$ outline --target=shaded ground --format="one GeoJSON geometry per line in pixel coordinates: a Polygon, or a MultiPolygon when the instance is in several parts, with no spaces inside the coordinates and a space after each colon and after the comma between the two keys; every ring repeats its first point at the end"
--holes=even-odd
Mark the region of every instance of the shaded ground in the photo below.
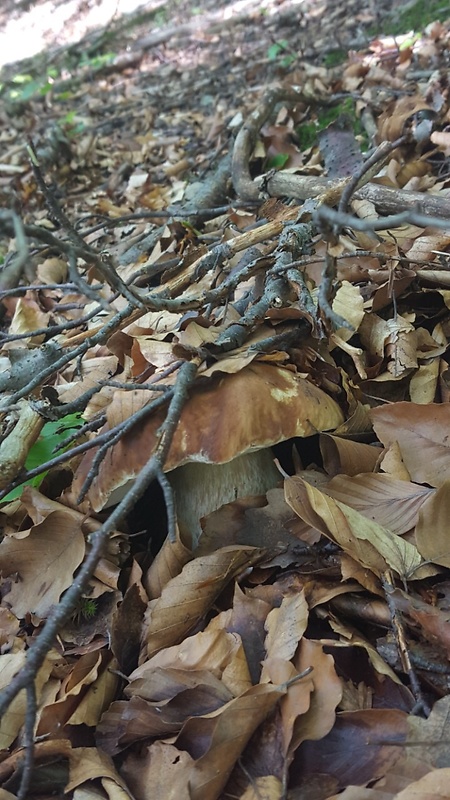
{"type": "Polygon", "coordinates": [[[147,4],[120,17],[120,4],[5,4],[1,11],[9,42],[32,24],[36,56],[5,66],[2,74],[0,184],[0,222],[7,235],[1,247],[3,453],[24,409],[34,425],[8,476],[0,455],[0,500],[14,501],[1,506],[0,575],[1,596],[0,713],[8,691],[23,678],[23,655],[44,647],[36,729],[31,695],[2,716],[0,779],[16,797],[36,796],[36,774],[49,792],[100,789],[115,798],[123,780],[138,800],[180,795],[206,799],[286,795],[324,800],[354,782],[361,788],[389,775],[388,788],[368,788],[363,796],[396,800],[403,786],[448,765],[448,753],[432,749],[448,716],[447,509],[449,282],[448,260],[449,92],[445,71],[429,77],[448,60],[448,26],[422,37],[425,56],[413,39],[374,41],[375,31],[393,20],[391,9],[374,2],[243,2],[147,4]],[[261,435],[261,481],[237,494],[235,475],[208,510],[201,503],[213,481],[211,464],[187,485],[184,445],[192,443],[193,459],[232,464],[261,435]],[[282,490],[268,445],[301,440],[282,490]],[[386,181],[363,183],[374,131],[392,144],[376,163],[386,181]],[[284,80],[304,91],[278,92],[280,122],[263,124],[273,107],[266,87],[284,80]],[[128,480],[145,473],[149,492],[138,507],[128,480]],[[334,127],[325,119],[332,101],[350,100],[334,127]],[[402,648],[405,638],[421,670],[419,683],[402,648]],[[234,443],[237,421],[257,421],[234,443]],[[170,461],[171,437],[181,440],[179,461],[170,461]],[[159,480],[161,521],[151,493],[159,480]],[[431,739],[430,752],[408,749],[431,739]],[[420,663],[422,638],[431,667],[420,663]],[[428,69],[420,91],[413,75],[428,69]],[[210,637],[219,643],[217,652],[201,644],[210,637]],[[62,437],[68,450],[52,460],[62,437]],[[303,172],[291,182],[290,163],[303,172]],[[199,502],[187,518],[195,488],[199,502]],[[340,218],[326,217],[339,204],[340,218]],[[340,65],[353,49],[344,75],[340,65]]]}

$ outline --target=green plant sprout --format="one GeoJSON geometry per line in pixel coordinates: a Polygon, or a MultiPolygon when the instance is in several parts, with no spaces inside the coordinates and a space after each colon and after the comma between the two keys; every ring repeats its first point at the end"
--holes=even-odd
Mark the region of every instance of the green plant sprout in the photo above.
{"type": "Polygon", "coordinates": [[[278,60],[280,65],[285,68],[290,67],[296,60],[296,55],[291,52],[291,49],[287,40],[283,39],[272,44],[267,51],[267,56],[270,61],[278,60]],[[282,53],[286,54],[280,58],[282,53]]]}
{"type": "Polygon", "coordinates": [[[76,624],[80,624],[84,621],[89,621],[93,619],[97,613],[98,607],[97,600],[92,598],[85,597],[81,597],[71,616],[72,621],[76,624]]]}

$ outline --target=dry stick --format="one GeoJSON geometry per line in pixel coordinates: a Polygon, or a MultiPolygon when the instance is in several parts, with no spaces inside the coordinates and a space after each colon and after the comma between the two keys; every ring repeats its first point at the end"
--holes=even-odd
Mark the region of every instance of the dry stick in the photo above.
{"type": "Polygon", "coordinates": [[[156,449],[136,478],[131,488],[101,527],[90,536],[91,550],[73,581],[54,610],[48,618],[42,631],[27,652],[25,665],[14,677],[7,687],[0,692],[0,719],[2,717],[17,694],[35,679],[36,675],[52,645],[59,629],[67,619],[81,596],[86,589],[101,557],[110,534],[116,530],[163,466],[184,404],[188,396],[188,390],[196,378],[199,360],[182,363],[166,417],[159,430],[159,440],[156,449]]]}
{"type": "MultiPolygon", "coordinates": [[[[373,220],[369,219],[361,219],[350,214],[345,214],[341,212],[325,206],[320,206],[315,213],[319,219],[320,218],[331,224],[337,223],[345,227],[350,227],[364,232],[391,229],[403,225],[407,223],[416,225],[420,227],[434,227],[448,231],[450,227],[450,221],[439,217],[429,216],[414,210],[407,211],[373,220]]],[[[403,257],[404,262],[409,260],[403,257]]]]}
{"type": "Polygon", "coordinates": [[[29,257],[29,249],[22,221],[14,211],[10,211],[13,224],[15,239],[18,250],[16,257],[12,259],[9,263],[4,265],[0,278],[0,289],[7,292],[12,287],[16,286],[22,275],[24,267],[29,257]]]}
{"type": "Polygon", "coordinates": [[[76,247],[81,249],[83,258],[89,263],[94,263],[96,268],[114,290],[120,293],[135,307],[146,308],[141,299],[131,291],[117,273],[110,259],[104,257],[87,244],[70,222],[66,215],[57,203],[56,199],[43,178],[32,140],[28,137],[28,145],[32,167],[37,183],[43,194],[49,211],[58,222],[76,247]]]}
{"type": "Polygon", "coordinates": [[[64,283],[32,284],[17,286],[10,289],[0,290],[0,299],[5,297],[18,295],[27,293],[29,291],[56,290],[59,289],[69,292],[73,292],[77,288],[75,284],[68,282],[64,283]]]}
{"type": "Polygon", "coordinates": [[[64,367],[71,361],[76,358],[85,354],[89,348],[97,344],[104,343],[109,336],[118,328],[123,321],[129,317],[133,309],[133,305],[129,304],[116,314],[102,326],[101,330],[96,333],[85,340],[82,344],[66,353],[36,375],[23,387],[15,392],[0,403],[0,412],[16,403],[20,399],[25,397],[41,384],[45,380],[60,369],[64,367]]]}
{"type": "Polygon", "coordinates": [[[387,571],[381,578],[381,582],[384,590],[387,603],[390,612],[392,625],[397,644],[398,650],[403,671],[408,675],[410,682],[412,692],[416,702],[413,712],[417,713],[421,709],[428,718],[430,713],[430,709],[422,694],[419,681],[412,665],[401,615],[395,604],[392,595],[395,589],[391,572],[387,571]]]}
{"type": "Polygon", "coordinates": [[[346,212],[352,196],[358,188],[361,188],[363,177],[365,184],[372,177],[374,168],[378,171],[387,158],[390,153],[407,141],[408,136],[403,136],[392,142],[384,142],[379,145],[371,156],[363,163],[358,171],[352,177],[343,190],[338,207],[339,212],[346,212]],[[367,174],[370,173],[370,178],[367,174]]]}
{"type": "Polygon", "coordinates": [[[34,733],[37,711],[36,687],[34,681],[30,681],[26,687],[26,712],[24,730],[24,744],[25,752],[22,764],[22,772],[19,790],[17,796],[18,800],[26,800],[30,786],[34,762],[34,733]]]}

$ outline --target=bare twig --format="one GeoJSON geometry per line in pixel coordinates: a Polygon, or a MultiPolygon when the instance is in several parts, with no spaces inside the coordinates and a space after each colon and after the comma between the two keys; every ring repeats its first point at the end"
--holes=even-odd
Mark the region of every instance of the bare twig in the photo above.
{"type": "Polygon", "coordinates": [[[163,466],[184,404],[188,396],[188,390],[194,381],[197,373],[198,362],[184,362],[181,367],[165,420],[159,430],[159,440],[155,450],[122,500],[99,529],[90,536],[91,549],[74,580],[48,618],[41,633],[33,642],[27,652],[26,661],[23,667],[0,693],[0,718],[2,717],[17,694],[34,679],[52,645],[58,631],[69,617],[83,593],[87,588],[91,577],[101,557],[110,534],[116,530],[163,466]]]}

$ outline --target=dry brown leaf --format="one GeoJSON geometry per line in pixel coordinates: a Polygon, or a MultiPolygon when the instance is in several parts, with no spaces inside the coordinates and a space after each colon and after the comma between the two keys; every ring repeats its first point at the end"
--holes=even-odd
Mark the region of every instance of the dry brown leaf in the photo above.
{"type": "Polygon", "coordinates": [[[267,775],[265,776],[257,777],[241,796],[240,800],[281,800],[285,795],[283,785],[279,779],[272,775],[267,775]]]}
{"type": "Polygon", "coordinates": [[[418,570],[422,563],[422,559],[415,546],[407,542],[348,506],[327,496],[297,477],[285,480],[286,500],[299,516],[341,546],[343,550],[364,566],[370,569],[379,577],[385,570],[387,565],[401,576],[418,576],[418,570]]]}
{"type": "Polygon", "coordinates": [[[298,673],[297,669],[292,662],[283,660],[279,658],[273,657],[265,660],[264,665],[264,673],[271,682],[279,685],[292,681],[288,687],[286,696],[280,700],[280,710],[282,729],[282,738],[283,742],[282,753],[285,765],[293,735],[294,727],[298,717],[307,713],[311,704],[311,698],[314,688],[312,673],[298,680],[294,680],[298,673]]]}
{"type": "Polygon", "coordinates": [[[150,745],[138,755],[131,753],[127,756],[121,768],[121,772],[136,800],[156,800],[160,798],[167,800],[187,800],[187,777],[194,761],[187,752],[181,751],[172,744],[162,741],[156,741],[150,745]]]}
{"type": "Polygon", "coordinates": [[[373,408],[370,412],[375,430],[380,441],[387,447],[397,441],[399,445],[404,463],[413,481],[439,487],[450,478],[450,440],[448,432],[450,428],[450,403],[424,405],[402,402],[392,404],[373,408]]]}
{"type": "Polygon", "coordinates": [[[345,641],[349,647],[359,647],[365,650],[372,665],[377,673],[388,677],[396,683],[402,686],[402,682],[393,670],[384,660],[373,645],[361,634],[352,626],[330,615],[329,620],[330,627],[341,636],[341,641],[345,641]]]}
{"type": "Polygon", "coordinates": [[[57,734],[67,724],[85,724],[95,726],[98,722],[102,713],[109,705],[113,699],[118,683],[117,676],[109,672],[111,657],[106,650],[98,652],[94,651],[81,656],[75,664],[73,669],[61,686],[58,699],[54,702],[50,703],[44,708],[40,717],[38,728],[40,736],[57,734]]]}
{"type": "Polygon", "coordinates": [[[389,475],[381,474],[362,474],[349,477],[345,475],[337,475],[324,488],[324,493],[347,505],[386,528],[397,534],[403,534],[412,529],[416,525],[422,505],[435,493],[433,489],[402,480],[397,480],[389,475]]]}
{"type": "Polygon", "coordinates": [[[408,787],[396,794],[394,800],[450,800],[450,768],[439,769],[433,770],[418,780],[410,783],[408,787]]]}
{"type": "Polygon", "coordinates": [[[79,522],[75,521],[69,513],[62,511],[53,511],[45,520],[31,528],[27,537],[19,541],[12,539],[4,539],[0,544],[0,570],[3,576],[4,588],[10,583],[9,591],[4,591],[5,600],[17,617],[22,618],[31,611],[43,619],[47,616],[53,605],[58,603],[61,595],[72,583],[74,572],[83,560],[85,552],[85,540],[79,522]]]}
{"type": "Polygon", "coordinates": [[[329,434],[322,434],[320,437],[320,447],[323,459],[324,469],[328,475],[333,476],[343,473],[343,474],[352,476],[361,473],[373,472],[382,453],[380,449],[376,447],[329,434]]]}
{"type": "MultiPolygon", "coordinates": [[[[255,686],[260,680],[261,670],[261,663],[265,657],[265,624],[268,613],[271,611],[272,605],[262,599],[257,598],[243,592],[237,582],[235,587],[232,612],[224,627],[228,633],[238,634],[241,640],[252,682],[255,686]]],[[[250,686],[247,686],[234,694],[242,693],[250,686]]],[[[238,666],[242,668],[242,661],[238,666]]],[[[226,674],[231,673],[229,668],[226,674]]]]}
{"type": "Polygon", "coordinates": [[[450,543],[449,530],[450,508],[450,481],[447,481],[428,497],[420,508],[418,522],[416,526],[415,535],[418,550],[424,558],[442,566],[450,567],[450,543]]]}
{"type": "MultiPolygon", "coordinates": [[[[291,660],[306,629],[308,622],[309,610],[303,589],[299,594],[284,597],[281,606],[270,611],[267,617],[266,624],[267,635],[265,642],[265,647],[268,659],[275,658],[287,661],[291,660]]],[[[264,668],[261,681],[265,680],[264,668]]]]}
{"type": "Polygon", "coordinates": [[[397,480],[411,482],[411,477],[403,461],[402,456],[398,442],[394,441],[385,451],[380,463],[380,469],[397,480]]]}
{"type": "Polygon", "coordinates": [[[148,615],[145,626],[144,642],[148,658],[162,648],[180,641],[197,622],[202,618],[226,585],[244,569],[256,563],[267,553],[259,548],[254,548],[234,546],[222,549],[208,556],[196,559],[186,564],[181,573],[167,583],[162,592],[161,596],[150,604],[148,615]]]}
{"type": "Polygon", "coordinates": [[[406,742],[408,714],[394,709],[365,709],[360,711],[342,712],[337,715],[335,724],[329,734],[319,741],[304,742],[297,751],[293,763],[291,779],[291,789],[295,787],[300,775],[303,782],[318,773],[335,777],[340,787],[344,787],[350,784],[364,785],[389,773],[401,756],[401,746],[406,742]]]}
{"type": "Polygon", "coordinates": [[[83,786],[87,781],[99,779],[103,782],[105,780],[109,780],[113,782],[118,791],[114,796],[114,800],[122,800],[122,798],[133,799],[127,788],[125,783],[116,770],[110,757],[105,753],[93,747],[81,747],[72,749],[69,755],[70,769],[69,781],[65,788],[65,792],[68,793],[79,787],[83,786]]]}
{"type": "Polygon", "coordinates": [[[181,572],[183,568],[192,558],[192,554],[189,548],[184,545],[180,538],[178,528],[175,541],[173,541],[167,536],[163,545],[154,559],[150,567],[143,577],[143,585],[150,600],[158,598],[169,581],[181,572]]]}
{"type": "Polygon", "coordinates": [[[161,650],[138,668],[130,676],[130,681],[145,679],[146,675],[157,667],[187,670],[208,670],[221,679],[235,697],[242,693],[252,686],[241,639],[238,634],[229,633],[213,619],[207,629],[185,639],[178,645],[161,650]]]}
{"type": "MultiPolygon", "coordinates": [[[[25,720],[27,701],[25,690],[22,690],[14,699],[0,720],[0,750],[6,750],[14,742],[25,720]]],[[[16,674],[23,666],[25,662],[25,651],[0,655],[0,689],[6,688],[16,674]]],[[[55,662],[60,659],[56,651],[52,650],[47,654],[35,680],[37,702],[39,703],[44,688],[49,678],[55,662]]]]}
{"type": "Polygon", "coordinates": [[[336,673],[333,657],[329,654],[325,654],[320,643],[303,638],[294,660],[294,666],[299,674],[312,666],[311,678],[313,686],[308,710],[303,714],[298,716],[294,724],[290,748],[292,754],[305,740],[319,740],[326,736],[333,727],[336,716],[336,709],[342,697],[342,682],[336,673]]]}
{"type": "Polygon", "coordinates": [[[195,760],[188,776],[191,800],[216,800],[227,781],[233,767],[254,731],[256,730],[286,691],[284,687],[276,687],[269,684],[259,684],[229,703],[221,709],[205,717],[192,718],[186,722],[176,741],[177,746],[187,750],[195,760]]]}
{"type": "Polygon", "coordinates": [[[112,756],[116,755],[131,745],[150,738],[163,738],[178,733],[186,717],[175,704],[173,710],[165,707],[163,718],[160,711],[160,704],[147,701],[137,696],[134,696],[128,700],[122,700],[114,701],[102,717],[96,729],[96,741],[101,750],[112,756]]]}
{"type": "Polygon", "coordinates": [[[432,403],[435,399],[438,386],[440,363],[439,359],[435,358],[428,363],[419,365],[419,368],[411,377],[409,385],[409,392],[410,398],[412,403],[427,404],[432,403]]]}

